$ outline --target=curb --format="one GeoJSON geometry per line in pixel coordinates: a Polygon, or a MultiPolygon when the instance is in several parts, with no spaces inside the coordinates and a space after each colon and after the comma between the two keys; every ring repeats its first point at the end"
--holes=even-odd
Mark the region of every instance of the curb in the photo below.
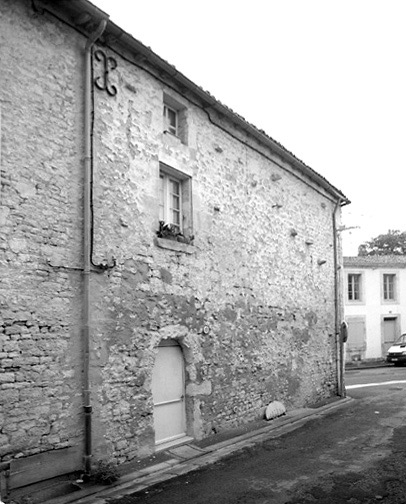
{"type": "Polygon", "coordinates": [[[104,504],[106,499],[118,499],[130,494],[136,493],[163,482],[214,463],[227,456],[242,449],[254,446],[258,443],[275,438],[299,428],[311,419],[323,416],[330,412],[350,404],[355,400],[350,397],[345,397],[334,402],[320,407],[316,409],[306,408],[290,411],[284,416],[274,419],[270,425],[200,449],[192,443],[166,450],[174,457],[165,461],[122,476],[119,482],[108,487],[102,486],[95,486],[72,493],[65,496],[46,501],[46,504],[66,504],[70,503],[83,504],[104,504]]]}
{"type": "Polygon", "coordinates": [[[371,363],[371,364],[354,365],[346,367],[345,368],[345,372],[356,371],[358,371],[366,369],[371,369],[388,368],[395,367],[390,364],[386,363],[376,364],[371,363]]]}

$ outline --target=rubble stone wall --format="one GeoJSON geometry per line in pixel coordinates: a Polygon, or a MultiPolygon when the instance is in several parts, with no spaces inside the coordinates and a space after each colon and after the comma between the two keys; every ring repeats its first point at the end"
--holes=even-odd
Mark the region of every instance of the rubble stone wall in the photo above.
{"type": "Polygon", "coordinates": [[[2,68],[0,79],[1,136],[0,245],[0,457],[2,461],[82,444],[81,355],[80,343],[82,291],[82,162],[82,137],[79,133],[83,119],[81,105],[83,100],[81,44],[86,42],[62,23],[34,12],[29,2],[5,0],[0,3],[0,37],[2,68]]]}
{"type": "MultiPolygon", "coordinates": [[[[319,187],[214,111],[205,111],[196,97],[185,97],[151,67],[141,68],[108,48],[100,47],[118,62],[109,77],[119,92],[114,96],[95,88],[93,211],[94,215],[94,262],[117,260],[115,268],[91,275],[91,378],[95,458],[106,457],[122,463],[154,452],[155,445],[151,380],[158,343],[169,338],[179,341],[185,361],[187,432],[198,439],[261,417],[268,402],[279,400],[289,408],[299,407],[336,394],[333,212],[336,203],[319,187]],[[191,179],[193,244],[176,243],[157,238],[159,207],[159,169],[161,162],[191,179]],[[182,140],[163,132],[163,101],[169,97],[181,107],[183,116],[182,140]]],[[[3,460],[82,443],[81,380],[82,277],[83,109],[83,37],[46,14],[34,13],[27,2],[5,0],[0,5],[1,20],[0,43],[5,48],[0,101],[2,112],[1,150],[0,253],[1,278],[0,363],[0,455],[3,460]]],[[[95,61],[95,76],[100,75],[100,62],[95,61]]]]}
{"type": "Polygon", "coordinates": [[[273,400],[282,401],[288,408],[301,407],[333,395],[336,391],[333,212],[335,204],[324,192],[226,120],[211,113],[209,117],[196,100],[189,100],[158,78],[107,50],[107,54],[117,59],[117,69],[110,74],[111,81],[119,90],[115,98],[97,91],[95,122],[96,135],[95,204],[95,255],[101,260],[112,255],[117,258],[117,267],[108,275],[93,277],[95,344],[92,375],[98,395],[95,399],[98,451],[112,453],[120,463],[154,451],[153,405],[151,378],[158,344],[165,338],[177,339],[183,350],[186,368],[186,399],[188,434],[200,438],[260,418],[266,405],[273,400]],[[180,245],[169,250],[156,236],[159,217],[159,163],[169,166],[192,179],[194,245],[180,245]],[[162,106],[167,95],[187,110],[187,137],[182,140],[163,133],[162,106]]]}

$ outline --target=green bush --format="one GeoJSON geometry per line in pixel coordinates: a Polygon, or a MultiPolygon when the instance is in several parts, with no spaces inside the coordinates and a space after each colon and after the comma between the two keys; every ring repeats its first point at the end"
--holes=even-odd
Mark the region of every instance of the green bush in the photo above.
{"type": "Polygon", "coordinates": [[[105,485],[109,485],[113,483],[119,479],[120,475],[117,467],[114,463],[101,460],[99,460],[96,464],[95,468],[92,472],[92,478],[96,483],[105,485]]]}

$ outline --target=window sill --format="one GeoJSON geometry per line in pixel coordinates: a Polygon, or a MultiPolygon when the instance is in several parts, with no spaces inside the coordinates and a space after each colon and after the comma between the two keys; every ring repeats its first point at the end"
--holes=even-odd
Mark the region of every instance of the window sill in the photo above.
{"type": "Polygon", "coordinates": [[[193,245],[188,244],[172,240],[163,238],[158,238],[157,236],[156,241],[156,245],[161,248],[178,252],[189,254],[193,254],[195,251],[195,249],[193,245]]]}
{"type": "Polygon", "coordinates": [[[180,142],[181,140],[178,134],[175,133],[168,130],[164,130],[163,132],[165,135],[169,135],[174,138],[178,139],[180,142]]]}
{"type": "Polygon", "coordinates": [[[172,133],[168,131],[164,131],[163,134],[163,138],[166,144],[173,147],[177,146],[186,145],[186,144],[181,137],[172,133]]]}

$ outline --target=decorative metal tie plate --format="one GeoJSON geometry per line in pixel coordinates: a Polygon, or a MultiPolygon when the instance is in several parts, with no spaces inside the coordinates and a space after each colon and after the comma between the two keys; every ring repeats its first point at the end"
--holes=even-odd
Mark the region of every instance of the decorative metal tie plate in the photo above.
{"type": "Polygon", "coordinates": [[[117,93],[117,88],[110,83],[109,76],[109,72],[117,68],[117,61],[112,57],[108,56],[101,50],[99,49],[94,52],[95,59],[103,64],[103,72],[102,76],[96,77],[94,81],[97,88],[103,91],[105,91],[111,96],[115,96],[117,93]]]}

